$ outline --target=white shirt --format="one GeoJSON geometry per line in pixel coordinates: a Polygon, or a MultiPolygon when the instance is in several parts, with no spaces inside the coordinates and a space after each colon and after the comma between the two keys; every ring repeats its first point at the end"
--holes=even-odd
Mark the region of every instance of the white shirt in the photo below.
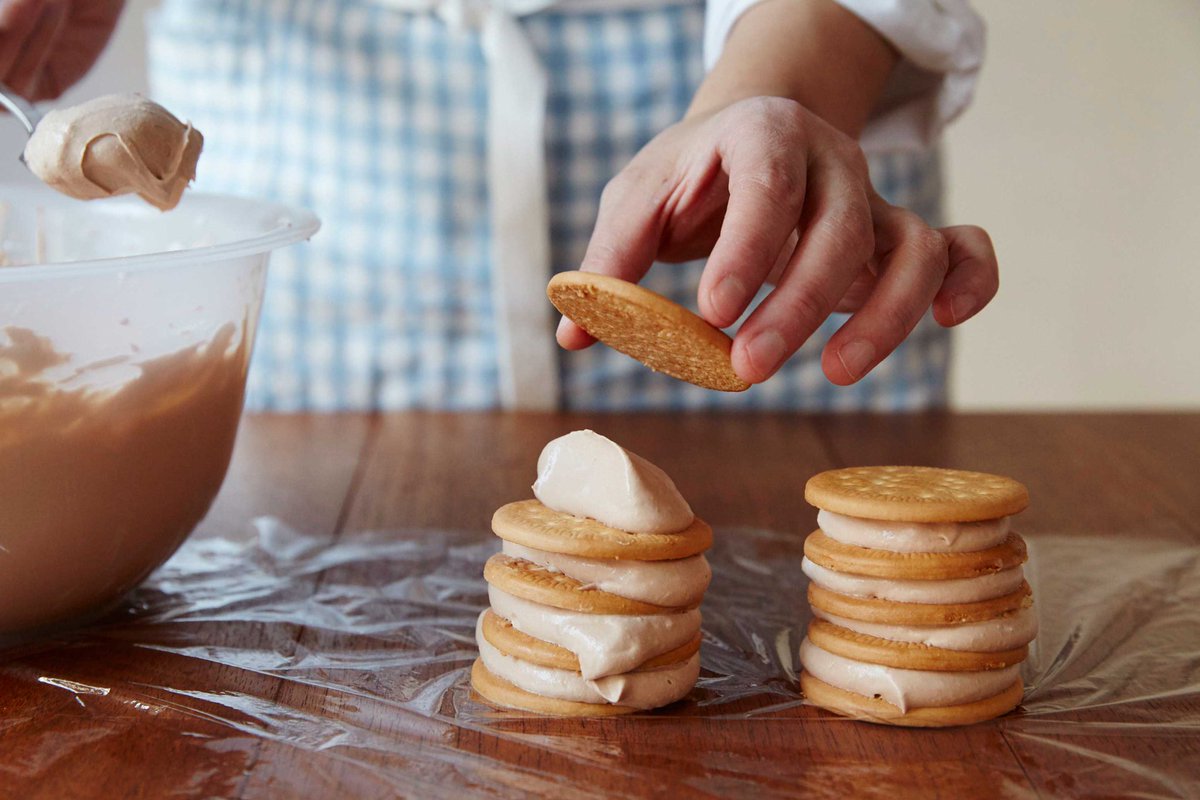
{"type": "MultiPolygon", "coordinates": [[[[934,144],[947,124],[964,111],[971,101],[985,52],[985,27],[982,19],[965,0],[835,0],[867,23],[898,50],[901,57],[859,142],[866,152],[924,149],[934,144]]],[[[710,69],[716,62],[732,28],[743,13],[762,0],[708,0],[704,49],[706,67],[710,69]]]]}

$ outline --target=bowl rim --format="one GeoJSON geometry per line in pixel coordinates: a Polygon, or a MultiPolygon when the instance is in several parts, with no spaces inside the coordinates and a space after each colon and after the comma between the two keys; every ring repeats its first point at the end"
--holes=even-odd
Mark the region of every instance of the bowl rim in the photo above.
{"type": "MultiPolygon", "coordinates": [[[[109,272],[120,273],[153,269],[166,269],[183,263],[192,264],[234,259],[265,253],[309,239],[320,229],[321,223],[315,213],[306,209],[237,195],[188,191],[180,205],[207,202],[244,207],[258,215],[277,217],[275,225],[266,231],[247,238],[198,247],[66,262],[26,264],[0,267],[0,284],[49,280],[80,275],[109,272]]],[[[92,201],[80,201],[53,194],[46,197],[46,205],[79,203],[104,204],[106,208],[145,207],[148,213],[154,211],[139,198],[123,197],[92,201]]],[[[5,189],[29,193],[30,187],[17,184],[0,183],[0,200],[4,199],[5,189]]],[[[32,191],[43,194],[36,186],[32,191]]]]}

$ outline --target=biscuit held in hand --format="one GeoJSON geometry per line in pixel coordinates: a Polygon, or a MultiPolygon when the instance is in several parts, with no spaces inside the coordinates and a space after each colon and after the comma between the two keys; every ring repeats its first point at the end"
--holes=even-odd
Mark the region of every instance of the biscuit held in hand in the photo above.
{"type": "Polygon", "coordinates": [[[722,391],[741,392],[751,386],[734,372],[730,357],[732,340],[725,334],[688,310],[653,292],[618,278],[583,272],[565,272],[554,276],[547,287],[547,295],[559,311],[594,338],[664,374],[703,387],[722,391]]]}

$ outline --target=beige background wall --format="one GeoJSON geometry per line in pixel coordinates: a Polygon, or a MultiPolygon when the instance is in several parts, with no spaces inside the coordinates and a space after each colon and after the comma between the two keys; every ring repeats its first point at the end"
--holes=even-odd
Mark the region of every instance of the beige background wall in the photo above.
{"type": "Polygon", "coordinates": [[[951,220],[978,222],[991,230],[1001,261],[1002,288],[994,305],[962,329],[955,358],[953,395],[959,407],[1200,407],[1200,3],[1188,0],[979,0],[975,4],[989,22],[989,58],[973,109],[951,130],[948,143],[951,220]]]}
{"type": "MultiPolygon", "coordinates": [[[[1185,0],[975,0],[990,25],[989,59],[974,108],[951,130],[947,147],[951,220],[982,224],[992,232],[1002,261],[1002,290],[994,305],[962,329],[956,345],[953,397],[961,408],[1126,407],[1200,407],[1200,2],[1185,0]]],[[[141,14],[154,0],[132,0],[117,37],[93,75],[67,97],[79,99],[108,91],[145,88],[141,14]]],[[[20,137],[12,124],[0,125],[0,153],[15,153],[20,137]]],[[[16,160],[0,157],[0,180],[25,179],[16,160]]]]}

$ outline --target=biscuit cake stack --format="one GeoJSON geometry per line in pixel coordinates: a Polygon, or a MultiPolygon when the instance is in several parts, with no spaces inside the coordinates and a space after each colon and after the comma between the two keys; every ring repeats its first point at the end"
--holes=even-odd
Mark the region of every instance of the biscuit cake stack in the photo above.
{"type": "MultiPolygon", "coordinates": [[[[491,606],[478,619],[476,636],[481,654],[472,667],[471,683],[478,695],[494,705],[562,716],[604,716],[654,708],[678,701],[690,691],[699,675],[700,605],[712,573],[702,553],[711,545],[712,529],[692,513],[663,472],[591,431],[578,431],[549,444],[539,463],[539,485],[549,469],[570,471],[571,492],[598,506],[601,517],[607,503],[620,503],[623,499],[596,490],[589,482],[603,478],[602,471],[618,461],[635,479],[650,472],[670,489],[689,522],[679,530],[651,533],[623,530],[591,517],[552,508],[536,498],[507,504],[495,513],[491,528],[503,541],[503,551],[488,559],[484,571],[491,606]],[[575,451],[568,447],[553,449],[563,442],[599,448],[605,459],[572,464],[575,451]]],[[[553,503],[550,491],[538,495],[553,503]]]]}
{"type": "Polygon", "coordinates": [[[806,539],[803,569],[810,579],[808,598],[814,615],[800,649],[802,689],[812,703],[842,715],[893,725],[931,727],[967,724],[996,717],[1018,706],[1024,691],[1018,669],[1038,628],[1030,587],[1024,579],[1025,543],[1010,527],[1009,516],[1023,510],[1029,501],[1025,486],[1009,478],[981,473],[921,467],[863,467],[830,471],[814,476],[806,486],[805,498],[819,509],[817,530],[806,539]]]}

